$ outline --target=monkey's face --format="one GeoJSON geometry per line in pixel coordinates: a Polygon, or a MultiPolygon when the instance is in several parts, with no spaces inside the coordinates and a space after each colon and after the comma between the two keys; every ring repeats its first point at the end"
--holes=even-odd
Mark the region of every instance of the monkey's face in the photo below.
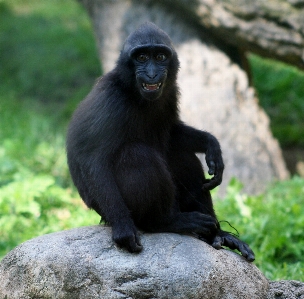
{"type": "Polygon", "coordinates": [[[170,61],[172,56],[172,51],[168,46],[162,45],[155,45],[148,45],[140,46],[136,47],[131,50],[130,57],[133,62],[136,81],[136,87],[139,91],[143,98],[150,100],[156,100],[161,96],[166,84],[170,61]]]}

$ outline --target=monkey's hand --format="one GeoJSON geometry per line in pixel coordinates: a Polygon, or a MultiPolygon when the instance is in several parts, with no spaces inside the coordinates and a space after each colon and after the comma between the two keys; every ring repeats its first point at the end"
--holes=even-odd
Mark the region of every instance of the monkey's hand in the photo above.
{"type": "Polygon", "coordinates": [[[121,224],[119,225],[113,225],[112,228],[112,233],[113,239],[118,246],[121,247],[126,248],[130,253],[140,252],[143,248],[140,241],[139,234],[135,226],[131,224],[121,224]]]}
{"type": "Polygon", "coordinates": [[[217,146],[209,147],[206,153],[206,162],[208,166],[209,170],[208,171],[209,175],[213,175],[214,176],[210,179],[206,179],[203,185],[203,189],[207,190],[211,190],[221,184],[224,169],[224,165],[221,152],[219,145],[217,146]]]}
{"type": "Polygon", "coordinates": [[[240,240],[236,237],[227,232],[223,231],[219,231],[217,235],[214,239],[212,245],[215,248],[220,250],[221,246],[225,246],[231,249],[236,249],[241,252],[242,256],[243,256],[250,262],[254,261],[255,257],[254,253],[246,243],[240,240]]]}

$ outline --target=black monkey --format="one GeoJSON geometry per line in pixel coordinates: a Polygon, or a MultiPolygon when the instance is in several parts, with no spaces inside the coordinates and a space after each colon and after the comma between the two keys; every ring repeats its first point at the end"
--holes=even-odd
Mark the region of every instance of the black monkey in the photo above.
{"type": "Polygon", "coordinates": [[[112,226],[113,239],[118,245],[126,248],[131,252],[138,252],[142,250],[138,229],[151,232],[170,232],[195,234],[216,248],[223,246],[239,250],[248,261],[254,261],[254,254],[248,245],[227,232],[221,230],[215,214],[209,190],[220,184],[224,167],[219,143],[213,135],[190,127],[181,122],[178,113],[178,89],[176,81],[179,65],[178,58],[171,41],[167,34],[151,23],[146,23],[141,26],[126,39],[115,68],[99,80],[84,101],[80,103],[69,125],[67,140],[67,151],[68,163],[72,178],[84,202],[112,226]],[[206,179],[200,162],[194,153],[205,153],[209,172],[213,176],[211,180],[206,179]]]}

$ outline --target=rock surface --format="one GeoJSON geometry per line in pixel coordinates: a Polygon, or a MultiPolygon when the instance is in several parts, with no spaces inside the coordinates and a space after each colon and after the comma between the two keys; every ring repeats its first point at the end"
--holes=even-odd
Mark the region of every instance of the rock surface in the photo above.
{"type": "Polygon", "coordinates": [[[274,281],[270,283],[270,288],[269,293],[267,299],[303,299],[304,297],[304,282],[294,281],[290,280],[292,281],[274,281]]]}
{"type": "Polygon", "coordinates": [[[193,237],[174,234],[142,234],[142,242],[145,249],[139,254],[131,254],[121,249],[116,248],[111,239],[111,227],[93,226],[74,229],[42,236],[23,243],[7,254],[0,264],[0,298],[15,299],[45,298],[75,299],[79,298],[136,299],[177,298],[192,299],[262,299],[267,297],[268,287],[268,281],[254,264],[249,263],[238,254],[225,250],[216,250],[205,243],[193,237]]]}

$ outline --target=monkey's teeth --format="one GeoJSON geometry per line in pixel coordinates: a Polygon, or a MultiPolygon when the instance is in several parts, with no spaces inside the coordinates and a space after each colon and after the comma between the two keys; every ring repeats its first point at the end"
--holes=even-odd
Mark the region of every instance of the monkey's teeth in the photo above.
{"type": "Polygon", "coordinates": [[[150,91],[154,91],[159,89],[161,85],[161,83],[154,84],[150,84],[144,83],[142,85],[145,90],[150,91]]]}

